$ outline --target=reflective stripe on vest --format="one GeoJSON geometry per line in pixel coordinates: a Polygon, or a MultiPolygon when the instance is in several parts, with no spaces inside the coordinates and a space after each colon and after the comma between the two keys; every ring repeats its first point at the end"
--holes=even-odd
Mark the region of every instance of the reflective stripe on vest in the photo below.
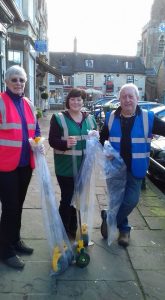
{"type": "MultiPolygon", "coordinates": [[[[22,125],[21,124],[13,123],[2,123],[4,124],[0,124],[0,129],[21,129],[22,127],[22,125]]],[[[28,129],[35,129],[36,127],[36,125],[34,124],[27,124],[28,129]]]]}
{"type": "Polygon", "coordinates": [[[61,122],[64,132],[64,139],[66,140],[68,138],[69,134],[68,133],[68,129],[64,116],[60,111],[58,114],[60,118],[61,122]]]}
{"type": "MultiPolygon", "coordinates": [[[[57,154],[69,155],[73,155],[73,150],[69,150],[63,151],[54,149],[54,153],[57,154]]],[[[75,152],[76,156],[82,156],[82,150],[78,150],[74,149],[74,154],[75,152]]],[[[84,148],[83,153],[86,153],[86,151],[84,148]]]]}
{"type": "MultiPolygon", "coordinates": [[[[83,135],[79,136],[75,136],[76,140],[78,141],[85,140],[86,140],[90,137],[87,135],[83,135]]],[[[67,140],[67,138],[63,137],[60,138],[63,140],[67,140]]]]}
{"type": "Polygon", "coordinates": [[[110,131],[112,126],[113,120],[114,122],[115,111],[115,110],[111,112],[108,123],[109,133],[110,131]]]}
{"type": "Polygon", "coordinates": [[[132,153],[132,158],[137,158],[135,159],[143,158],[147,158],[148,157],[149,159],[150,155],[150,152],[146,152],[144,153],[132,153]]]}
{"type": "Polygon", "coordinates": [[[0,124],[0,129],[21,129],[22,128],[21,124],[13,123],[2,123],[4,124],[0,124]]]}
{"type": "Polygon", "coordinates": [[[119,137],[109,137],[109,141],[112,142],[116,142],[120,143],[121,138],[119,137]]]}
{"type": "Polygon", "coordinates": [[[0,145],[3,146],[20,147],[22,146],[22,142],[18,141],[8,140],[5,139],[5,140],[0,139],[0,145]]]}

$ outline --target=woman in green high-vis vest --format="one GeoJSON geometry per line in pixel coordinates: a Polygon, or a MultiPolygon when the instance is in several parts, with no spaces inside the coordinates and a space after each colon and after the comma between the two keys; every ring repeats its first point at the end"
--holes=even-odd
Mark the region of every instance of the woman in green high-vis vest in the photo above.
{"type": "Polygon", "coordinates": [[[59,208],[59,212],[64,225],[69,237],[75,238],[77,226],[77,222],[76,211],[74,207],[70,205],[72,198],[74,190],[74,182],[75,168],[73,165],[73,153],[74,155],[74,159],[77,170],[77,172],[80,168],[81,164],[84,157],[86,145],[86,141],[88,134],[88,130],[96,130],[97,126],[96,122],[93,116],[81,111],[86,94],[84,90],[73,88],[69,93],[66,99],[66,106],[67,110],[63,112],[53,114],[50,122],[49,141],[50,146],[54,149],[54,153],[55,171],[56,175],[61,191],[61,199],[59,208]]]}

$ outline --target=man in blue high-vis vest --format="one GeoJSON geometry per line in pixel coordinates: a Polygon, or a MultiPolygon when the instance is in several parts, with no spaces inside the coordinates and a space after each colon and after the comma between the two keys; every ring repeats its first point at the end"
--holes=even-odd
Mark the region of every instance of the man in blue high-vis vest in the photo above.
{"type": "MultiPolygon", "coordinates": [[[[131,227],[128,222],[128,217],[139,202],[142,180],[145,177],[149,164],[150,149],[152,134],[155,134],[165,136],[165,122],[155,116],[153,112],[140,109],[138,105],[139,93],[137,86],[131,83],[122,86],[119,93],[120,107],[118,107],[116,111],[108,112],[106,115],[105,122],[100,133],[100,141],[103,145],[105,140],[109,140],[112,146],[119,152],[127,167],[127,180],[126,182],[124,198],[120,207],[119,208],[116,219],[117,221],[117,226],[119,231],[118,244],[124,247],[128,247],[129,242],[131,227]]],[[[104,238],[108,238],[107,237],[106,210],[102,210],[101,215],[103,220],[101,228],[101,232],[104,238]]]]}

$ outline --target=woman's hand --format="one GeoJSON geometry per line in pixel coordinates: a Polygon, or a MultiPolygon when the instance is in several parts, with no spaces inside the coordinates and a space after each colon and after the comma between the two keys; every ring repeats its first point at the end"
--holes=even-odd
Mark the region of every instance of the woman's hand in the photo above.
{"type": "Polygon", "coordinates": [[[77,144],[77,140],[76,137],[72,136],[69,136],[67,139],[67,148],[71,148],[75,146],[77,144]]]}

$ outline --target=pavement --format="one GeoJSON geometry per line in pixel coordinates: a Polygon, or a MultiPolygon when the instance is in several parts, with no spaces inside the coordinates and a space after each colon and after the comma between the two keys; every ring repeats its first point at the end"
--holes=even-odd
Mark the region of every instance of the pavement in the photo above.
{"type": "MultiPolygon", "coordinates": [[[[26,243],[34,248],[34,253],[29,256],[21,255],[26,263],[25,268],[20,271],[14,270],[0,262],[0,300],[47,300],[51,299],[64,300],[89,300],[135,300],[165,300],[165,197],[147,178],[147,186],[146,190],[141,192],[141,197],[139,205],[131,214],[129,220],[133,227],[131,233],[130,246],[125,249],[118,245],[116,241],[109,247],[101,235],[100,230],[101,221],[100,214],[100,210],[107,207],[106,192],[106,185],[104,180],[98,179],[96,185],[96,200],[94,220],[94,226],[92,234],[92,239],[95,244],[87,249],[90,256],[90,264],[85,268],[81,269],[75,265],[71,265],[65,272],[56,277],[50,276],[51,262],[45,232],[42,212],[39,186],[35,170],[27,194],[23,210],[22,225],[22,237],[26,243]]],[[[56,192],[56,197],[59,202],[60,199],[60,192],[54,172],[53,153],[46,139],[46,157],[56,192]]],[[[39,121],[43,137],[48,137],[49,126],[50,118],[53,112],[49,111],[46,117],[41,118],[39,121]]]]}

